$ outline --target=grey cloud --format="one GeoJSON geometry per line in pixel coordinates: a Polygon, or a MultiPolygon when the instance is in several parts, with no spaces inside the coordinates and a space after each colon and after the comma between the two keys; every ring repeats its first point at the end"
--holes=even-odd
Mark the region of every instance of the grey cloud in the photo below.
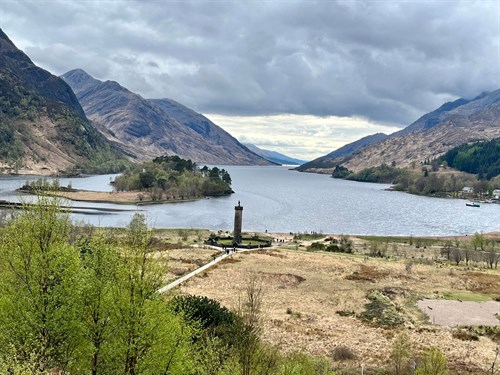
{"type": "Polygon", "coordinates": [[[406,125],[422,114],[455,97],[470,97],[500,87],[500,74],[498,22],[500,16],[497,1],[398,2],[360,1],[296,1],[292,2],[196,1],[15,1],[3,0],[0,12],[2,27],[15,43],[17,38],[27,44],[26,52],[38,63],[57,74],[79,67],[101,79],[115,80],[147,97],[171,97],[201,112],[237,115],[260,115],[281,113],[347,116],[363,116],[377,122],[406,125]]]}

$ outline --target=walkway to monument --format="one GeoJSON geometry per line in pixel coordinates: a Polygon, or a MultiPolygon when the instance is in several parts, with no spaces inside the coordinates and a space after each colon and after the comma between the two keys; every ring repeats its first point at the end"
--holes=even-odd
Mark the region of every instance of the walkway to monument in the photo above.
{"type": "MultiPolygon", "coordinates": [[[[229,254],[225,253],[225,252],[221,255],[217,257],[213,260],[197,269],[183,276],[169,284],[168,284],[161,288],[156,292],[162,294],[174,288],[187,280],[200,273],[211,267],[224,259],[233,255],[237,253],[246,252],[257,250],[261,250],[258,248],[254,249],[237,249],[236,252],[230,251],[229,254]]],[[[209,247],[214,249],[221,250],[221,248],[213,246],[209,247]]]]}

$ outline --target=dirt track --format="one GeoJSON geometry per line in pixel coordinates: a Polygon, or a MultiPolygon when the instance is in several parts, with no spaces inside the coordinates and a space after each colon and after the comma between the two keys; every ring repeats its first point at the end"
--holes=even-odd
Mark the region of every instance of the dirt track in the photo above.
{"type": "Polygon", "coordinates": [[[438,300],[425,299],[417,302],[419,308],[428,315],[431,322],[444,327],[451,327],[459,325],[468,325],[477,326],[481,325],[494,326],[500,325],[500,320],[496,317],[500,315],[500,302],[492,301],[482,302],[438,300]]]}

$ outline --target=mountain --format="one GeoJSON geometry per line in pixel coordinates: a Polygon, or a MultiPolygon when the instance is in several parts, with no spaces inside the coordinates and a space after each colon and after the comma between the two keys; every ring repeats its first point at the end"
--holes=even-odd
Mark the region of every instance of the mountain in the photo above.
{"type": "Polygon", "coordinates": [[[490,93],[484,93],[471,100],[460,99],[451,103],[447,103],[436,110],[423,116],[403,130],[392,134],[385,140],[370,146],[349,158],[343,165],[349,169],[354,171],[383,164],[394,164],[400,167],[407,167],[414,163],[418,164],[427,159],[433,159],[443,154],[447,151],[463,144],[480,141],[488,141],[495,138],[500,137],[500,89],[490,93]]]}
{"type": "MultiPolygon", "coordinates": [[[[460,145],[480,141],[488,141],[500,136],[500,89],[489,93],[483,93],[472,100],[462,99],[444,104],[435,110],[424,115],[404,129],[394,133],[383,139],[359,150],[346,157],[335,161],[350,170],[356,171],[385,164],[391,164],[400,167],[408,167],[439,156],[451,149],[460,145]]],[[[335,168],[329,165],[321,172],[330,173],[335,168]]],[[[310,168],[305,168],[302,170],[317,171],[310,168]]]]}
{"type": "Polygon", "coordinates": [[[4,32],[0,28],[0,168],[10,170],[14,169],[29,173],[55,173],[72,169],[79,169],[84,172],[113,171],[129,163],[122,152],[115,148],[98,132],[90,124],[73,91],[63,80],[34,64],[27,55],[17,48],[4,32]]]}
{"type": "Polygon", "coordinates": [[[328,154],[301,165],[295,169],[300,171],[304,171],[322,173],[322,171],[326,171],[326,173],[332,173],[333,168],[337,165],[341,164],[348,157],[368,146],[372,144],[380,142],[386,139],[388,136],[383,133],[377,133],[362,138],[354,142],[347,144],[328,154]]]}
{"type": "Polygon", "coordinates": [[[273,151],[260,148],[252,144],[245,144],[245,146],[255,153],[268,160],[274,163],[282,165],[300,165],[306,162],[305,161],[287,156],[283,154],[273,151]]]}
{"type": "Polygon", "coordinates": [[[146,99],[113,81],[99,81],[80,69],[76,69],[66,73],[61,77],[71,86],[89,119],[91,119],[95,127],[109,140],[115,143],[123,150],[133,155],[140,160],[147,160],[164,155],[175,155],[201,163],[214,164],[267,165],[272,164],[251,151],[240,143],[236,139],[205,117],[170,99],[146,99]]]}

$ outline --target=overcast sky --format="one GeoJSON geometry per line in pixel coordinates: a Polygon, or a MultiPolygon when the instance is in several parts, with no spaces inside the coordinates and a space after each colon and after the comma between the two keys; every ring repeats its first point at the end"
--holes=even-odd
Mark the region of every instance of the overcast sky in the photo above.
{"type": "Polygon", "coordinates": [[[360,137],[380,131],[388,133],[408,125],[420,116],[447,101],[462,97],[470,98],[482,92],[500,89],[500,0],[468,1],[225,1],[79,1],[63,0],[46,1],[0,0],[0,24],[5,33],[40,66],[58,75],[75,68],[81,68],[100,80],[114,80],[147,98],[172,98],[204,114],[241,140],[297,157],[309,159],[325,154],[360,137]]]}

